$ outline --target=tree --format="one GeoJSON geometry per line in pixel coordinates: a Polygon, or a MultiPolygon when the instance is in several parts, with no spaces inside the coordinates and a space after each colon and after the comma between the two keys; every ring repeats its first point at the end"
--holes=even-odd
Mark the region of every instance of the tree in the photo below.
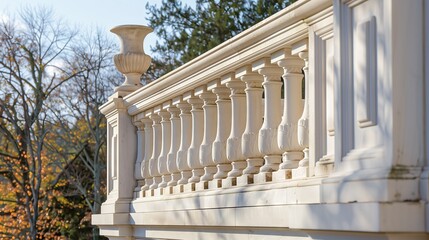
{"type": "MultiPolygon", "coordinates": [[[[114,67],[112,59],[116,46],[99,30],[88,32],[79,36],[78,43],[71,48],[73,53],[67,61],[74,68],[83,70],[72,79],[63,85],[61,98],[54,112],[61,129],[58,133],[58,138],[62,140],[49,148],[63,157],[68,164],[59,164],[63,169],[63,174],[59,176],[57,180],[66,179],[70,185],[65,191],[69,192],[75,192],[82,197],[90,212],[94,214],[100,213],[101,207],[106,188],[105,183],[106,177],[104,173],[106,166],[106,156],[105,147],[107,131],[105,118],[98,109],[108,100],[108,96],[112,94],[114,86],[118,86],[122,78],[114,67]]],[[[98,239],[98,229],[94,226],[93,238],[98,239]]]]}
{"type": "Polygon", "coordinates": [[[152,49],[155,54],[153,57],[153,64],[144,78],[145,81],[149,81],[176,68],[229,39],[278,11],[284,8],[296,0],[285,1],[281,0],[265,1],[267,0],[239,0],[235,1],[215,0],[196,0],[196,5],[195,9],[177,0],[163,0],[161,6],[147,4],[146,7],[148,15],[147,19],[157,35],[160,39],[152,49]]]}
{"type": "Polygon", "coordinates": [[[78,70],[64,61],[69,49],[70,44],[77,33],[54,18],[51,10],[44,8],[24,8],[20,14],[19,24],[14,21],[4,21],[0,23],[0,86],[0,181],[11,190],[8,195],[2,197],[0,204],[14,203],[7,205],[10,207],[9,216],[15,219],[14,213],[23,213],[24,218],[20,219],[17,226],[16,237],[34,239],[48,237],[40,230],[49,228],[50,217],[49,213],[51,195],[46,191],[59,170],[52,165],[54,159],[49,159],[45,147],[52,126],[51,115],[52,100],[59,96],[60,86],[77,75],[78,70]]]}

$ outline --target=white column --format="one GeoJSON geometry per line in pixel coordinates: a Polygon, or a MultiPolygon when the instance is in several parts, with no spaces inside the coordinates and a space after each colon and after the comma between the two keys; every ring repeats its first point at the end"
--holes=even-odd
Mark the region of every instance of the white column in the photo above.
{"type": "Polygon", "coordinates": [[[141,121],[144,125],[144,139],[145,144],[144,149],[144,155],[141,166],[141,172],[142,176],[145,180],[145,185],[140,189],[143,191],[148,190],[150,185],[154,182],[152,176],[149,171],[149,162],[152,155],[153,147],[153,130],[152,126],[153,124],[152,120],[146,117],[141,120],[141,121]]]}
{"type": "Polygon", "coordinates": [[[170,150],[167,157],[167,164],[168,172],[171,173],[171,178],[167,185],[170,186],[175,186],[180,178],[180,171],[178,167],[176,159],[177,157],[177,152],[179,151],[181,134],[181,126],[179,114],[180,114],[180,109],[179,109],[170,105],[167,109],[171,116],[170,120],[171,120],[171,144],[170,150]]]}
{"type": "Polygon", "coordinates": [[[302,113],[303,106],[302,99],[302,78],[303,80],[302,68],[304,64],[303,60],[297,57],[291,55],[291,51],[289,48],[275,53],[272,56],[271,62],[276,63],[284,70],[283,76],[284,82],[284,104],[282,120],[278,129],[278,143],[279,147],[283,152],[282,162],[279,167],[278,176],[278,180],[282,180],[291,178],[291,169],[297,168],[299,160],[303,157],[302,148],[298,142],[298,121],[302,113]]]}
{"type": "Polygon", "coordinates": [[[304,157],[303,159],[299,161],[299,167],[308,167],[309,165],[309,127],[308,129],[309,123],[309,93],[308,88],[309,90],[308,67],[308,52],[300,52],[299,57],[305,61],[305,65],[303,69],[305,77],[305,98],[304,109],[301,118],[299,119],[298,126],[298,139],[300,146],[304,148],[303,153],[304,151],[304,157]]]}
{"type": "Polygon", "coordinates": [[[228,178],[232,181],[230,185],[236,185],[236,177],[242,176],[243,170],[247,167],[246,159],[243,154],[242,147],[242,136],[244,132],[246,124],[246,96],[244,91],[245,87],[245,83],[236,78],[234,73],[224,76],[221,80],[222,84],[226,85],[230,90],[231,96],[230,94],[232,108],[231,131],[229,137],[227,141],[227,157],[230,162],[232,162],[232,170],[228,174],[228,178]]]}
{"type": "Polygon", "coordinates": [[[149,189],[156,189],[161,181],[161,176],[158,169],[158,158],[160,153],[162,141],[161,143],[161,127],[160,123],[161,119],[158,114],[154,113],[150,115],[150,118],[153,122],[153,147],[152,156],[149,161],[149,172],[153,179],[153,181],[152,185],[150,185],[149,189]]]}
{"type": "Polygon", "coordinates": [[[192,183],[196,183],[200,181],[200,177],[204,174],[204,169],[200,162],[199,156],[199,152],[201,144],[203,139],[204,127],[204,115],[202,107],[203,101],[197,97],[196,97],[193,92],[187,94],[186,99],[192,107],[191,113],[192,119],[192,133],[191,144],[188,151],[188,164],[192,170],[192,176],[188,181],[192,183]]]}
{"type": "Polygon", "coordinates": [[[167,164],[167,159],[168,153],[170,149],[171,139],[171,130],[170,113],[164,110],[159,112],[158,115],[162,118],[161,125],[162,132],[162,136],[161,140],[162,144],[160,152],[160,155],[158,159],[158,170],[162,177],[162,181],[159,185],[160,188],[163,188],[167,186],[167,184],[171,179],[171,175],[168,171],[167,164]]]}
{"type": "MultiPolygon", "coordinates": [[[[204,114],[204,134],[202,143],[200,147],[200,162],[204,169],[204,174],[200,180],[203,181],[209,181],[213,179],[213,175],[217,172],[216,164],[213,159],[212,150],[212,146],[216,136],[217,114],[217,107],[215,101],[217,96],[210,91],[207,91],[206,86],[204,86],[196,89],[196,93],[204,102],[203,108],[204,114]]],[[[201,188],[206,188],[205,186],[201,188]]]]}
{"type": "Polygon", "coordinates": [[[182,185],[188,183],[188,179],[190,178],[192,174],[191,170],[192,170],[188,164],[188,150],[191,143],[192,125],[192,118],[190,113],[191,107],[188,103],[184,102],[181,97],[173,99],[173,101],[180,110],[181,111],[180,115],[181,127],[182,132],[181,133],[181,137],[179,150],[177,153],[177,158],[176,160],[178,168],[181,172],[181,178],[177,183],[182,185]]]}
{"type": "Polygon", "coordinates": [[[262,126],[259,132],[258,144],[260,152],[264,154],[265,163],[261,168],[257,180],[261,182],[271,181],[271,173],[278,170],[278,166],[281,162],[281,156],[282,152],[279,148],[277,142],[277,137],[278,127],[281,121],[281,85],[282,87],[281,77],[283,70],[276,65],[272,64],[269,58],[264,58],[252,64],[252,70],[256,71],[264,77],[263,85],[265,94],[264,101],[264,118],[262,126]]]}
{"type": "MultiPolygon", "coordinates": [[[[217,165],[217,171],[213,178],[216,180],[220,180],[227,177],[227,173],[232,169],[231,165],[227,158],[226,153],[226,142],[228,138],[230,132],[231,126],[231,102],[229,98],[230,93],[229,89],[221,84],[220,80],[216,80],[209,83],[208,89],[214,91],[212,92],[216,94],[217,98],[216,102],[217,106],[217,131],[216,138],[213,144],[212,152],[214,161],[217,165]]],[[[218,182],[215,184],[219,187],[221,183],[218,182]]]]}
{"type": "Polygon", "coordinates": [[[246,85],[245,93],[246,91],[246,127],[242,137],[242,151],[247,162],[247,166],[243,171],[243,176],[237,179],[237,185],[245,185],[253,182],[253,174],[257,174],[261,165],[263,164],[263,156],[258,147],[258,134],[261,127],[263,118],[262,113],[262,95],[263,91],[262,87],[263,77],[258,74],[253,72],[250,66],[239,69],[236,73],[236,77],[241,79],[246,85]]]}
{"type": "Polygon", "coordinates": [[[135,193],[135,197],[137,198],[142,186],[144,185],[144,179],[141,171],[144,154],[144,123],[138,120],[134,120],[136,121],[133,121],[133,125],[137,127],[137,155],[134,170],[134,176],[137,181],[137,185],[134,191],[135,193]]]}

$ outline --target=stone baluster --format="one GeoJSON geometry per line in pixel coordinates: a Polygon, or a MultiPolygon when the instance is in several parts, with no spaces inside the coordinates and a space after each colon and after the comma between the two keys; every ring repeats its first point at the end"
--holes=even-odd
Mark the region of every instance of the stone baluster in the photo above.
{"type": "Polygon", "coordinates": [[[264,102],[264,118],[262,126],[259,132],[258,145],[260,152],[264,154],[265,164],[261,167],[260,172],[255,178],[255,182],[266,182],[272,180],[272,172],[277,171],[278,167],[281,162],[281,156],[282,152],[278,146],[277,139],[278,127],[281,121],[281,87],[282,85],[281,78],[283,71],[281,68],[276,65],[272,64],[270,58],[264,58],[252,64],[252,70],[257,72],[264,77],[263,87],[265,95],[264,102]]]}
{"type": "Polygon", "coordinates": [[[301,117],[298,122],[298,141],[301,147],[303,147],[304,157],[303,159],[299,161],[299,165],[298,169],[297,169],[292,172],[293,178],[298,177],[308,177],[309,157],[309,97],[309,93],[308,64],[308,52],[303,51],[299,53],[299,57],[305,61],[305,65],[303,69],[305,78],[305,96],[304,109],[301,117]]]}
{"type": "Polygon", "coordinates": [[[302,68],[304,64],[303,60],[295,56],[291,56],[291,48],[286,49],[272,54],[271,62],[276,63],[285,70],[283,74],[284,84],[284,106],[282,119],[278,131],[278,143],[279,147],[283,152],[282,162],[279,167],[279,169],[274,175],[275,180],[279,181],[291,178],[293,169],[297,168],[299,160],[303,158],[302,148],[298,142],[298,121],[301,115],[303,107],[302,100],[302,78],[303,80],[302,68]]]}
{"type": "Polygon", "coordinates": [[[208,188],[208,182],[212,180],[214,175],[217,171],[216,164],[213,160],[212,150],[212,146],[216,136],[217,114],[217,107],[215,101],[217,96],[211,92],[207,90],[206,86],[201,86],[195,90],[195,95],[200,96],[198,97],[204,101],[203,109],[204,113],[204,134],[202,143],[200,147],[200,155],[199,157],[201,165],[204,167],[204,175],[201,177],[200,182],[197,186],[197,190],[202,190],[208,188]]]}
{"type": "Polygon", "coordinates": [[[188,179],[192,176],[191,168],[188,164],[188,150],[191,143],[192,125],[192,119],[190,111],[191,107],[187,102],[183,101],[181,97],[173,99],[173,103],[180,109],[181,113],[180,112],[181,130],[182,130],[180,143],[179,150],[177,153],[177,160],[176,158],[178,168],[181,172],[181,178],[177,183],[181,185],[188,183],[188,179]]]}
{"type": "Polygon", "coordinates": [[[171,177],[167,185],[171,187],[177,185],[177,182],[180,178],[180,171],[178,167],[176,159],[177,157],[177,152],[179,151],[181,134],[181,126],[179,114],[181,110],[171,105],[167,107],[167,109],[171,116],[170,121],[171,119],[171,139],[170,150],[167,157],[167,164],[168,172],[171,173],[171,177]]]}
{"type": "Polygon", "coordinates": [[[145,184],[141,189],[143,192],[149,189],[149,186],[153,183],[153,179],[152,176],[149,171],[149,163],[152,156],[153,146],[153,126],[152,128],[153,123],[152,120],[147,117],[141,120],[141,121],[144,125],[144,140],[145,144],[144,149],[144,157],[142,161],[141,168],[141,172],[142,176],[145,180],[145,184]]]}
{"type": "Polygon", "coordinates": [[[243,171],[243,175],[237,179],[237,185],[244,185],[253,183],[253,175],[258,173],[260,167],[263,163],[263,156],[258,147],[258,133],[262,125],[263,116],[262,115],[262,95],[263,91],[262,87],[263,77],[257,73],[252,72],[251,66],[247,66],[239,69],[236,73],[236,77],[241,79],[246,85],[245,93],[246,91],[246,127],[242,137],[242,151],[247,163],[247,167],[243,171]]]}
{"type": "Polygon", "coordinates": [[[158,169],[158,158],[160,153],[162,141],[161,136],[161,123],[160,125],[161,118],[158,114],[154,112],[155,113],[151,114],[149,118],[153,121],[153,147],[152,156],[149,161],[149,172],[153,179],[153,183],[150,185],[149,189],[156,189],[161,181],[161,176],[158,169]]]}
{"type": "Polygon", "coordinates": [[[167,184],[171,179],[171,175],[168,170],[167,163],[167,159],[168,153],[170,149],[171,139],[171,130],[170,113],[165,110],[158,112],[158,115],[162,118],[161,123],[161,130],[162,134],[161,139],[162,144],[160,152],[160,155],[158,159],[158,170],[162,177],[162,181],[159,185],[160,188],[164,188],[168,185],[167,184]]]}
{"type": "Polygon", "coordinates": [[[231,102],[229,97],[230,93],[229,89],[221,84],[220,80],[216,80],[209,83],[208,89],[214,91],[212,92],[216,94],[217,98],[216,102],[217,106],[217,131],[216,138],[213,144],[212,152],[214,161],[217,165],[217,171],[211,184],[208,188],[217,188],[222,186],[222,179],[226,178],[228,173],[232,168],[230,163],[227,158],[226,153],[226,143],[230,132],[231,126],[231,102]]]}
{"type": "MultiPolygon", "coordinates": [[[[188,102],[192,107],[191,111],[192,121],[192,127],[191,144],[188,151],[188,164],[192,170],[192,176],[189,180],[190,183],[196,183],[200,181],[200,177],[204,174],[204,169],[200,162],[199,153],[200,147],[203,139],[204,127],[204,115],[202,107],[203,101],[199,98],[195,96],[193,91],[184,95],[184,100],[188,100],[188,102]]],[[[192,190],[195,190],[195,185],[190,185],[192,190]]]]}
{"type": "Polygon", "coordinates": [[[242,136],[244,132],[246,124],[246,96],[244,91],[245,87],[245,83],[236,78],[235,77],[235,73],[231,73],[222,77],[221,83],[227,86],[230,90],[231,105],[232,105],[231,131],[229,137],[227,141],[227,159],[231,162],[232,166],[232,170],[228,174],[228,178],[224,180],[222,185],[227,187],[236,185],[237,177],[241,176],[243,172],[247,165],[246,160],[243,154],[242,149],[242,136]]]}
{"type": "Polygon", "coordinates": [[[141,172],[143,159],[144,157],[144,145],[145,147],[144,138],[144,123],[138,120],[134,121],[133,122],[134,126],[138,127],[137,128],[137,154],[134,171],[134,176],[137,181],[137,185],[134,191],[135,193],[135,198],[137,198],[142,186],[144,185],[144,179],[141,172]]]}

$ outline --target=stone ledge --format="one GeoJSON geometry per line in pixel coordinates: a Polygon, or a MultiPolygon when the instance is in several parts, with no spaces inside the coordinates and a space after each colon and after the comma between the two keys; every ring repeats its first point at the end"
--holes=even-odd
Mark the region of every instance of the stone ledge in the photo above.
{"type": "Polygon", "coordinates": [[[425,232],[425,203],[397,202],[399,203],[352,203],[330,204],[315,204],[287,205],[252,207],[222,208],[196,210],[163,211],[157,212],[135,213],[130,213],[130,223],[134,226],[178,226],[195,227],[200,226],[223,227],[261,227],[318,230],[353,231],[356,232],[425,232]]]}
{"type": "Polygon", "coordinates": [[[129,213],[103,213],[101,214],[93,214],[92,217],[91,223],[94,225],[125,225],[129,224],[129,213]]]}

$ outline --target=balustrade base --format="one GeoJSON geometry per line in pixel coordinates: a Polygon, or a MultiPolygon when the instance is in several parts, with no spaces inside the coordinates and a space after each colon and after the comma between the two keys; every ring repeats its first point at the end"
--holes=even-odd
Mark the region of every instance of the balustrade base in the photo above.
{"type": "Polygon", "coordinates": [[[153,176],[153,181],[152,185],[149,186],[149,189],[157,189],[159,185],[161,182],[161,176],[155,176],[154,178],[153,176]]]}
{"type": "Polygon", "coordinates": [[[252,174],[243,174],[243,175],[237,178],[237,186],[247,186],[245,185],[253,184],[254,180],[254,175],[252,174]]]}
{"type": "Polygon", "coordinates": [[[237,161],[230,164],[232,164],[232,170],[228,173],[228,177],[230,178],[234,178],[238,177],[242,175],[243,171],[247,166],[247,162],[243,160],[239,160],[241,161],[237,161]]]}
{"type": "Polygon", "coordinates": [[[196,190],[196,183],[189,183],[184,185],[183,184],[183,189],[182,193],[183,192],[187,193],[192,192],[196,190]]]}
{"type": "Polygon", "coordinates": [[[201,191],[205,190],[209,188],[209,181],[202,181],[196,184],[196,191],[201,191]]]}
{"type": "Polygon", "coordinates": [[[178,194],[182,192],[183,192],[183,185],[175,185],[177,186],[173,186],[173,194],[178,194]]]}
{"type": "Polygon", "coordinates": [[[276,171],[279,169],[279,165],[281,162],[282,157],[281,156],[269,155],[271,156],[266,156],[264,157],[265,163],[260,169],[260,172],[268,173],[271,172],[276,171]]]}
{"type": "Polygon", "coordinates": [[[292,169],[292,178],[295,179],[305,178],[309,176],[309,167],[307,166],[303,166],[305,167],[299,167],[296,169],[292,169]]]}
{"type": "Polygon", "coordinates": [[[290,169],[279,169],[279,170],[273,173],[273,181],[276,182],[281,182],[292,178],[292,170],[290,169]]]}
{"type": "Polygon", "coordinates": [[[209,181],[213,179],[214,173],[215,175],[217,171],[217,167],[215,166],[208,166],[204,168],[204,173],[205,173],[200,179],[200,181],[209,181]]]}
{"type": "Polygon", "coordinates": [[[315,176],[320,176],[320,177],[324,176],[328,176],[334,169],[334,158],[333,160],[331,155],[331,158],[323,158],[319,160],[316,164],[315,169],[315,176]]]}
{"type": "Polygon", "coordinates": [[[254,175],[254,183],[258,184],[262,183],[271,182],[272,180],[272,172],[261,172],[261,173],[254,175]]]}
{"type": "Polygon", "coordinates": [[[222,188],[222,179],[214,179],[210,181],[209,182],[209,189],[215,189],[222,188]]]}
{"type": "Polygon", "coordinates": [[[159,183],[159,187],[163,188],[167,187],[168,184],[171,180],[171,175],[163,175],[162,178],[162,180],[160,184],[159,183]]]}
{"type": "Polygon", "coordinates": [[[201,176],[205,175],[204,174],[204,169],[193,169],[192,172],[192,176],[189,180],[189,182],[196,183],[200,181],[201,176]]]}
{"type": "Polygon", "coordinates": [[[222,188],[229,188],[235,186],[237,186],[237,178],[235,177],[229,177],[227,178],[222,180],[222,188]]]}
{"type": "Polygon", "coordinates": [[[163,188],[163,195],[169,195],[173,194],[173,187],[168,187],[170,186],[163,188]]]}
{"type": "Polygon", "coordinates": [[[167,187],[168,186],[172,187],[177,185],[177,183],[180,179],[181,178],[181,174],[179,173],[173,173],[171,176],[171,180],[167,183],[167,187]]]}
{"type": "Polygon", "coordinates": [[[258,173],[260,168],[263,164],[264,163],[264,159],[260,158],[251,158],[246,160],[247,164],[247,167],[243,170],[243,174],[254,174],[258,173]]]}
{"type": "Polygon", "coordinates": [[[188,183],[189,178],[193,175],[192,174],[191,170],[187,171],[182,171],[181,174],[182,177],[181,178],[178,182],[179,185],[182,185],[188,183]]]}

